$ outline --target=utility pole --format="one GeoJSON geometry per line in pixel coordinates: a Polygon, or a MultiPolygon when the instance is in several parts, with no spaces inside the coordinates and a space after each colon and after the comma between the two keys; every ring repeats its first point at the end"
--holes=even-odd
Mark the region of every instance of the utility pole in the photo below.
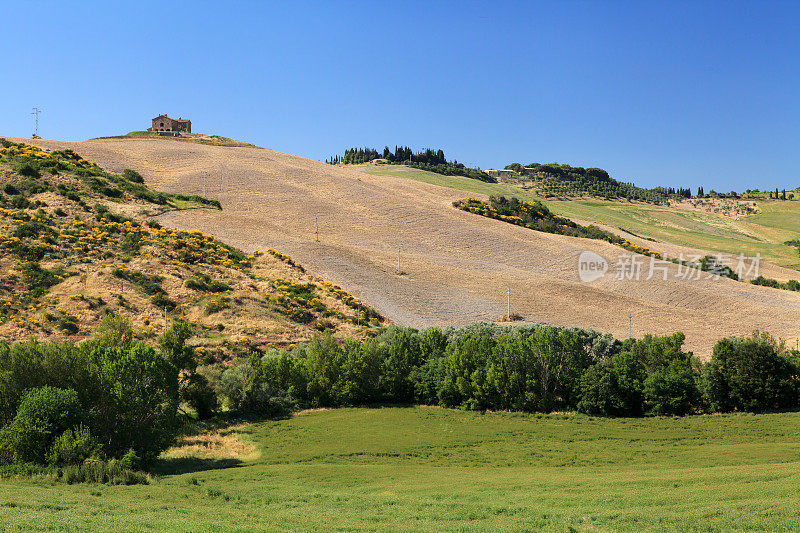
{"type": "Polygon", "coordinates": [[[398,245],[397,260],[397,273],[399,276],[401,272],[400,265],[400,245],[398,245]]]}
{"type": "Polygon", "coordinates": [[[167,332],[167,308],[165,305],[164,310],[164,334],[168,333],[167,332]]]}
{"type": "Polygon", "coordinates": [[[319,242],[319,237],[318,218],[318,214],[315,214],[315,228],[316,238],[316,242],[319,242]]]}
{"type": "Polygon", "coordinates": [[[207,186],[206,188],[207,180],[207,171],[203,171],[203,196],[206,197],[207,197],[207,186]]]}
{"type": "Polygon", "coordinates": [[[509,322],[511,320],[510,305],[510,287],[507,287],[507,313],[506,317],[509,322]]]}
{"type": "Polygon", "coordinates": [[[38,135],[39,129],[39,115],[41,111],[38,107],[34,107],[32,113],[30,114],[34,115],[35,119],[35,130],[34,137],[39,137],[39,133],[38,135]]]}
{"type": "Polygon", "coordinates": [[[629,338],[632,338],[632,314],[633,313],[629,314],[629,338]]]}

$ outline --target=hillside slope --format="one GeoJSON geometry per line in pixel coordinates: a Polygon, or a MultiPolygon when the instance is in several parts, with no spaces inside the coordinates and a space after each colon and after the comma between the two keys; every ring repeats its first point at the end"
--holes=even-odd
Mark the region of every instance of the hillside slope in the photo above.
{"type": "Polygon", "coordinates": [[[612,272],[592,283],[580,282],[576,264],[581,251],[592,251],[605,257],[614,265],[621,249],[603,242],[537,232],[453,209],[451,202],[465,197],[462,192],[394,176],[375,176],[265,149],[217,147],[155,140],[62,142],[39,140],[38,145],[51,148],[69,147],[112,172],[131,167],[141,173],[150,187],[187,194],[206,194],[221,201],[224,211],[197,210],[165,213],[158,218],[166,226],[202,230],[246,251],[273,247],[288,253],[314,271],[339,284],[397,323],[414,326],[463,324],[479,320],[495,320],[506,312],[506,287],[511,289],[512,309],[526,320],[595,328],[624,338],[629,332],[629,313],[632,334],[686,332],[688,348],[708,355],[715,341],[722,336],[764,330],[792,340],[800,328],[800,294],[755,286],[724,279],[689,280],[676,278],[677,265],[669,266],[670,278],[635,281],[615,278],[612,272]],[[402,275],[396,273],[399,246],[402,275]],[[315,239],[315,215],[319,226],[319,243],[315,239]]]}
{"type": "Polygon", "coordinates": [[[336,285],[307,272],[287,256],[273,250],[266,254],[255,251],[248,255],[198,230],[188,231],[162,227],[152,218],[169,210],[214,208],[219,204],[203,197],[161,193],[145,186],[142,177],[129,169],[119,174],[109,173],[71,151],[50,151],[0,138],[0,340],[14,341],[26,338],[79,341],[91,335],[109,313],[129,318],[136,336],[154,343],[167,321],[184,320],[194,324],[195,343],[206,361],[227,357],[254,347],[284,346],[309,340],[315,330],[335,329],[337,336],[362,338],[383,320],[336,285]]]}

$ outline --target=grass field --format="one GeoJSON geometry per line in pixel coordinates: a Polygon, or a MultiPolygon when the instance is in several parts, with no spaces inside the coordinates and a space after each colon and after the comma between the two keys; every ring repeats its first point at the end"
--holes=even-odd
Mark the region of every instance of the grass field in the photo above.
{"type": "Polygon", "coordinates": [[[244,426],[242,436],[260,450],[258,458],[221,468],[166,476],[147,486],[64,485],[41,481],[3,481],[0,486],[0,530],[220,530],[513,530],[598,531],[621,530],[797,530],[800,526],[795,500],[800,484],[800,414],[701,416],[680,418],[602,419],[565,415],[485,414],[421,407],[417,408],[353,409],[307,412],[286,420],[244,426]]]}
{"type": "Polygon", "coordinates": [[[361,168],[364,172],[375,175],[387,175],[407,178],[477,194],[513,196],[525,200],[540,200],[554,212],[563,216],[603,224],[681,246],[732,254],[743,253],[748,256],[755,256],[758,252],[764,258],[786,268],[800,269],[800,258],[796,248],[785,246],[783,242],[800,237],[800,201],[756,201],[761,213],[736,220],[719,214],[701,211],[692,211],[662,206],[595,199],[562,201],[545,199],[532,193],[504,183],[492,184],[461,177],[444,176],[425,171],[392,166],[368,166],[361,168]]]}

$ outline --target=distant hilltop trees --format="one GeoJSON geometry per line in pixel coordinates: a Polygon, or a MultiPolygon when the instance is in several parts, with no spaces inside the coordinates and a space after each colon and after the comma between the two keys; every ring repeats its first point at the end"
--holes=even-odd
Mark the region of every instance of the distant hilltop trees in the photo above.
{"type": "Polygon", "coordinates": [[[552,163],[548,164],[532,163],[526,166],[519,163],[512,163],[504,168],[517,174],[535,179],[545,197],[552,196],[593,196],[609,199],[623,199],[641,201],[659,204],[664,203],[670,199],[691,198],[692,194],[690,188],[673,188],[659,187],[648,189],[636,186],[632,183],[621,182],[612,178],[606,170],[598,168],[575,167],[565,164],[552,163]]]}
{"type": "Polygon", "coordinates": [[[479,169],[467,167],[462,163],[455,161],[447,161],[443,150],[426,149],[415,153],[408,146],[396,146],[392,152],[387,145],[381,152],[374,148],[367,147],[346,149],[343,156],[336,155],[325,161],[330,164],[362,164],[377,160],[390,164],[400,164],[444,175],[462,176],[486,182],[497,182],[494,178],[479,169]]]}

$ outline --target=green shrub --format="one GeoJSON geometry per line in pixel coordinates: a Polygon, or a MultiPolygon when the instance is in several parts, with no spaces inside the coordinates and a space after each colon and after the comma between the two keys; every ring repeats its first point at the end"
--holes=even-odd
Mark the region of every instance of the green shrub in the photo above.
{"type": "Polygon", "coordinates": [[[170,298],[163,292],[159,292],[151,297],[151,303],[160,309],[166,309],[170,311],[174,310],[177,306],[177,304],[174,300],[170,298]]]}
{"type": "Polygon", "coordinates": [[[11,204],[13,208],[20,209],[26,209],[31,205],[29,200],[25,196],[21,195],[16,195],[12,197],[11,204]]]}
{"type": "Polygon", "coordinates": [[[131,470],[139,470],[141,464],[141,460],[133,448],[132,448],[127,451],[119,461],[120,466],[124,469],[131,470]]]}
{"type": "Polygon", "coordinates": [[[61,272],[52,271],[42,268],[38,262],[34,261],[30,261],[20,266],[19,269],[23,277],[23,281],[28,288],[32,297],[37,297],[42,295],[51,287],[62,281],[61,272]]]}
{"type": "Polygon", "coordinates": [[[202,273],[197,273],[185,282],[186,287],[193,290],[216,293],[219,292],[226,292],[231,290],[231,286],[222,281],[216,280],[212,280],[210,276],[202,273]]]}
{"type": "Polygon", "coordinates": [[[60,470],[60,479],[68,484],[81,483],[101,483],[115,485],[124,485],[149,484],[149,476],[143,472],[138,472],[124,467],[121,461],[112,460],[104,461],[97,459],[88,459],[83,464],[68,466],[60,470]]]}
{"type": "Polygon", "coordinates": [[[128,348],[134,344],[134,334],[132,326],[129,319],[115,314],[108,314],[103,317],[101,324],[98,327],[92,340],[92,344],[105,348],[128,348]]]}
{"type": "Polygon", "coordinates": [[[140,232],[128,232],[123,238],[120,247],[123,252],[127,254],[134,254],[138,252],[141,247],[141,243],[142,235],[140,232]]]}
{"type": "Polygon", "coordinates": [[[290,311],[288,315],[290,319],[296,322],[304,324],[309,323],[314,320],[314,315],[309,311],[305,309],[299,308],[295,308],[290,311]]]}
{"type": "Polygon", "coordinates": [[[2,430],[2,438],[12,455],[15,462],[31,462],[41,464],[45,463],[55,440],[68,430],[77,427],[85,418],[85,413],[79,402],[78,394],[74,391],[45,386],[29,390],[22,399],[15,417],[11,423],[2,430]]]}
{"type": "Polygon", "coordinates": [[[135,183],[143,183],[144,180],[140,173],[130,169],[124,169],[122,176],[124,178],[135,183]]]}
{"type": "Polygon", "coordinates": [[[206,315],[213,314],[228,308],[230,303],[230,299],[226,297],[220,297],[208,301],[205,306],[204,310],[206,315]]]}
{"type": "Polygon", "coordinates": [[[97,454],[100,449],[96,440],[90,433],[89,428],[82,424],[73,429],[68,429],[55,439],[47,455],[47,463],[60,466],[72,464],[81,464],[87,459],[97,454]]]}
{"type": "Polygon", "coordinates": [[[29,177],[34,178],[40,178],[40,172],[36,164],[29,162],[25,162],[18,166],[14,170],[20,175],[29,177]]]}
{"type": "Polygon", "coordinates": [[[17,195],[19,194],[19,190],[11,183],[6,183],[3,188],[3,192],[8,195],[11,196],[17,195]]]}
{"type": "Polygon", "coordinates": [[[36,220],[34,221],[26,222],[19,225],[15,228],[14,236],[21,239],[24,238],[38,238],[41,236],[54,235],[55,231],[51,228],[40,221],[36,220]]]}

